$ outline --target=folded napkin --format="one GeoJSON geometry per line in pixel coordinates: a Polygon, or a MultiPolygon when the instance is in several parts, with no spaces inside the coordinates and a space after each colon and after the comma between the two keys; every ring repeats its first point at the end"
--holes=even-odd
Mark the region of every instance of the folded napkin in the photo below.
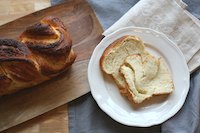
{"type": "Polygon", "coordinates": [[[191,72],[193,71],[200,66],[200,57],[199,59],[200,53],[200,38],[199,40],[200,34],[200,24],[199,20],[190,14],[186,9],[187,5],[183,2],[179,0],[141,0],[133,7],[122,17],[113,25],[102,34],[105,35],[105,36],[119,29],[120,28],[130,26],[147,27],[161,32],[167,35],[170,39],[176,43],[183,53],[188,64],[189,69],[191,72]]]}

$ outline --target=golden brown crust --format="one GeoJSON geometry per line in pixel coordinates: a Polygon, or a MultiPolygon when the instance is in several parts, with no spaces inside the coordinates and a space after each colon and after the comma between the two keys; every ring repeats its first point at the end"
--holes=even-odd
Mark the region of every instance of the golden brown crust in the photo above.
{"type": "Polygon", "coordinates": [[[40,21],[43,23],[45,23],[49,24],[54,27],[60,27],[66,31],[67,31],[67,28],[65,27],[63,23],[60,19],[53,16],[48,16],[44,18],[40,21]]]}
{"type": "Polygon", "coordinates": [[[37,78],[41,78],[38,76],[40,75],[37,68],[36,68],[34,63],[30,61],[26,62],[28,61],[12,61],[10,62],[2,62],[1,65],[4,69],[5,72],[6,70],[7,76],[7,77],[11,78],[13,80],[23,82],[28,82],[36,80],[37,78]]]}
{"type": "MultiPolygon", "coordinates": [[[[41,67],[41,71],[43,75],[49,76],[53,76],[63,71],[75,61],[73,60],[69,62],[66,62],[68,56],[72,56],[70,54],[72,45],[72,41],[69,34],[61,21],[57,18],[50,16],[51,17],[46,17],[43,19],[38,23],[32,26],[27,28],[20,36],[19,39],[28,46],[31,50],[36,60],[41,67]],[[40,34],[37,33],[39,32],[40,34]]],[[[74,58],[75,60],[75,55],[74,58]]]]}
{"type": "Polygon", "coordinates": [[[1,69],[2,73],[4,70],[4,77],[6,76],[10,79],[14,80],[25,81],[23,82],[34,80],[33,76],[38,74],[34,64],[31,52],[26,45],[23,44],[18,41],[10,39],[0,39],[0,61],[1,69]],[[24,68],[26,69],[21,69],[24,68]],[[31,72],[28,72],[29,71],[31,72]]]}
{"type": "Polygon", "coordinates": [[[51,55],[53,51],[55,54],[60,54],[67,53],[69,54],[72,44],[72,41],[69,34],[64,26],[59,20],[58,18],[51,17],[47,17],[43,19],[38,23],[34,25],[29,27],[20,35],[19,40],[27,45],[31,50],[35,50],[39,52],[51,55]]]}
{"type": "Polygon", "coordinates": [[[40,75],[40,71],[38,67],[37,69],[37,64],[32,56],[32,54],[30,50],[29,50],[27,46],[20,42],[12,39],[0,39],[0,95],[4,95],[15,91],[18,90],[23,87],[27,87],[31,85],[32,84],[36,84],[44,80],[44,77],[40,75]]]}
{"type": "MultiPolygon", "coordinates": [[[[61,73],[69,68],[74,62],[76,58],[76,56],[74,52],[73,51],[72,49],[71,51],[67,58],[66,57],[64,63],[63,61],[61,65],[63,66],[58,69],[52,69],[52,66],[50,65],[46,65],[46,63],[42,64],[41,67],[42,65],[41,73],[45,75],[48,75],[49,77],[53,77],[60,74],[61,73]]],[[[57,62],[57,65],[59,65],[58,63],[60,62],[57,62]]]]}
{"type": "Polygon", "coordinates": [[[11,39],[0,39],[0,62],[7,61],[23,60],[27,60],[27,58],[25,58],[31,54],[31,53],[29,49],[24,45],[18,41],[11,39]]]}
{"type": "Polygon", "coordinates": [[[20,36],[18,41],[10,39],[0,39],[0,96],[3,95],[14,92],[18,90],[36,85],[42,82],[58,75],[69,68],[75,60],[76,56],[72,49],[72,41],[68,32],[64,25],[58,18],[50,16],[51,17],[46,17],[36,24],[27,28],[20,36]]]}

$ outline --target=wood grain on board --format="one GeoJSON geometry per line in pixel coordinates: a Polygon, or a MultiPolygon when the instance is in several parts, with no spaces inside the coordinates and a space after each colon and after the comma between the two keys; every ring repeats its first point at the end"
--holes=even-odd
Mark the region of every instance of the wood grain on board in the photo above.
{"type": "Polygon", "coordinates": [[[95,46],[99,43],[102,38],[102,34],[103,30],[96,17],[92,9],[89,5],[85,0],[71,0],[66,3],[45,9],[34,13],[4,25],[0,27],[0,38],[17,38],[24,29],[28,26],[33,24],[37,22],[44,17],[50,15],[59,17],[64,23],[69,30],[73,40],[73,47],[77,55],[77,59],[70,69],[61,75],[51,80],[41,84],[32,88],[26,89],[11,95],[0,97],[0,131],[4,130],[28,120],[33,118],[53,109],[66,103],[88,92],[89,92],[89,88],[87,78],[87,68],[90,57],[95,46]]]}

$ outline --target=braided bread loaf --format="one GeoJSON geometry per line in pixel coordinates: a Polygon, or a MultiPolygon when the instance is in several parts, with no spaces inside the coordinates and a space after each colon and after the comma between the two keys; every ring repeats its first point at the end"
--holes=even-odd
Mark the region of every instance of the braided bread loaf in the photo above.
{"type": "Polygon", "coordinates": [[[69,68],[75,60],[76,56],[72,48],[72,41],[69,35],[67,30],[61,21],[57,18],[49,16],[44,18],[38,23],[29,27],[20,35],[18,40],[8,39],[0,39],[0,96],[14,92],[18,90],[36,85],[58,75],[69,68]]]}

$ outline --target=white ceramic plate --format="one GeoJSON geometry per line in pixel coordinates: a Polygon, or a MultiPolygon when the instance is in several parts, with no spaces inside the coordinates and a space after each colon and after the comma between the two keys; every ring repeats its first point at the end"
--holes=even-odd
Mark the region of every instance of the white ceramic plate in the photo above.
{"type": "Polygon", "coordinates": [[[165,121],[174,115],[179,111],[183,104],[186,98],[189,88],[189,71],[184,57],[182,53],[176,45],[171,41],[163,34],[155,31],[151,29],[135,27],[128,27],[119,30],[105,37],[99,44],[95,49],[90,60],[88,70],[88,78],[91,91],[92,95],[101,109],[106,113],[112,118],[120,123],[125,125],[132,126],[146,127],[159,124],[165,121]],[[167,64],[171,72],[175,88],[174,92],[168,96],[158,96],[146,101],[141,104],[133,106],[125,97],[120,94],[117,87],[112,78],[104,74],[100,69],[99,62],[100,58],[107,46],[109,46],[113,41],[125,35],[132,35],[139,36],[146,43],[146,50],[152,54],[157,57],[162,57],[167,64]]]}

